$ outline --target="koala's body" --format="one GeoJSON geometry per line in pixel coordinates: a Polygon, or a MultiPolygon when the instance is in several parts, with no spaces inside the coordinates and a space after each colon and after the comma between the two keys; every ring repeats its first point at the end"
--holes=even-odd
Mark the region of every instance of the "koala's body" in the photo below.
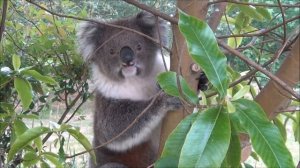
{"type": "MultiPolygon", "coordinates": [[[[77,34],[80,52],[85,60],[91,62],[93,74],[93,78],[96,88],[94,123],[94,146],[98,146],[108,141],[117,136],[123,131],[132,123],[135,122],[127,131],[110,143],[96,150],[97,164],[91,167],[146,167],[154,163],[157,158],[159,141],[160,128],[160,124],[167,111],[174,110],[180,106],[180,101],[163,93],[156,96],[159,91],[156,81],[156,76],[165,70],[160,53],[160,46],[154,42],[134,32],[108,26],[104,24],[89,22],[83,22],[80,27],[77,34]],[[136,119],[152,101],[153,97],[157,97],[151,107],[137,119],[136,119]]],[[[147,35],[157,40],[161,38],[162,43],[166,44],[167,39],[166,34],[166,24],[161,20],[157,20],[155,16],[145,12],[141,12],[135,16],[126,19],[109,22],[112,24],[130,28],[147,35]]]]}

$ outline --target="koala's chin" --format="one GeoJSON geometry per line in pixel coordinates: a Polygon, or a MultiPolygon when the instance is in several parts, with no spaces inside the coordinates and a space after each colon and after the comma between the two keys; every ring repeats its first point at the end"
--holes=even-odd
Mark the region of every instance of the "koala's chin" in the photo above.
{"type": "Polygon", "coordinates": [[[124,78],[129,78],[135,76],[137,76],[139,73],[139,69],[136,65],[132,65],[130,66],[123,66],[121,69],[121,73],[124,78]]]}

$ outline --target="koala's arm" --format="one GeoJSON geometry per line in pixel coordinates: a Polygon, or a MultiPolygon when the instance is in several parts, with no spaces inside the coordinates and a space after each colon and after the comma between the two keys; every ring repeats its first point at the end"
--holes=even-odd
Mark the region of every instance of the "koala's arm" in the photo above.
{"type": "MultiPolygon", "coordinates": [[[[101,143],[105,143],[119,134],[129,126],[144,110],[147,106],[151,103],[152,99],[145,101],[135,101],[123,99],[108,99],[103,97],[98,101],[101,101],[101,109],[96,109],[96,115],[101,115],[101,120],[96,120],[95,124],[96,128],[101,128],[99,137],[95,137],[101,140],[101,143]]],[[[154,128],[160,123],[162,119],[165,115],[167,111],[178,109],[181,105],[179,99],[174,97],[168,96],[164,93],[159,95],[149,109],[135,122],[133,126],[124,133],[117,139],[111,143],[107,145],[108,149],[119,151],[124,151],[132,147],[145,141],[149,136],[154,128]]]]}

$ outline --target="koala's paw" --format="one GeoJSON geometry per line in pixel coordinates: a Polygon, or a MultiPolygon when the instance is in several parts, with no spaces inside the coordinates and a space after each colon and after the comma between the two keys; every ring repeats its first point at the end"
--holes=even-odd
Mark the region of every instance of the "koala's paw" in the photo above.
{"type": "Polygon", "coordinates": [[[165,93],[163,93],[163,96],[164,106],[168,111],[172,110],[176,110],[182,107],[182,104],[179,98],[168,95],[165,93]]]}

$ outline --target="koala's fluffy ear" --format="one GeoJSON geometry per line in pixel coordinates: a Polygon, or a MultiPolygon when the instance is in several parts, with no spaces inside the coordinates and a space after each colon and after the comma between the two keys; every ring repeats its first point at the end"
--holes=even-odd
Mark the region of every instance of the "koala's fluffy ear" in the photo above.
{"type": "Polygon", "coordinates": [[[100,24],[86,21],[80,23],[77,29],[77,37],[78,49],[80,53],[85,61],[89,61],[93,56],[97,46],[99,45],[99,39],[101,39],[101,37],[104,31],[104,26],[100,24]]]}
{"type": "Polygon", "coordinates": [[[155,36],[156,32],[159,32],[160,34],[161,40],[163,45],[167,45],[168,38],[167,27],[167,22],[159,18],[160,19],[156,20],[156,17],[152,14],[148,12],[144,11],[138,13],[136,17],[137,21],[137,24],[141,27],[147,32],[152,32],[151,36],[155,36]],[[156,22],[158,21],[158,31],[157,29],[156,22]]]}

